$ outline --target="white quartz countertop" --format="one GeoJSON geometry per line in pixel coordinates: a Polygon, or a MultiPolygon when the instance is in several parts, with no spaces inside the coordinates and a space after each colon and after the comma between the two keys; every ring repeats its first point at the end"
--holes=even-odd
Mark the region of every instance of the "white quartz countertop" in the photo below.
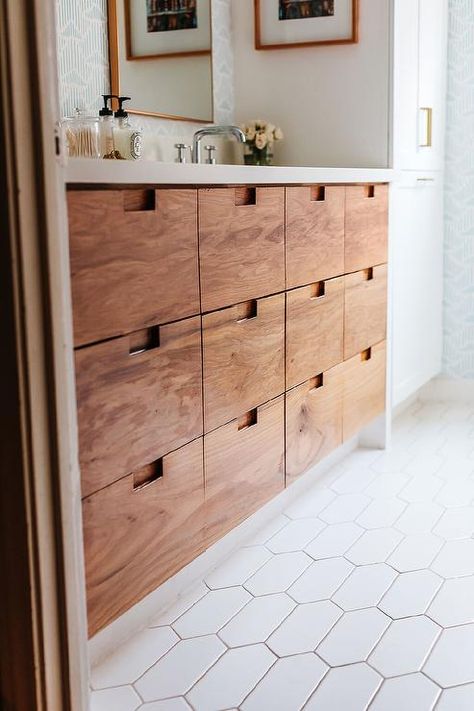
{"type": "Polygon", "coordinates": [[[237,165],[203,165],[166,163],[147,161],[125,161],[78,159],[69,159],[64,168],[64,179],[67,184],[168,184],[176,185],[261,184],[316,184],[320,183],[329,184],[390,182],[394,177],[394,171],[390,169],[302,167],[261,167],[237,165]]]}

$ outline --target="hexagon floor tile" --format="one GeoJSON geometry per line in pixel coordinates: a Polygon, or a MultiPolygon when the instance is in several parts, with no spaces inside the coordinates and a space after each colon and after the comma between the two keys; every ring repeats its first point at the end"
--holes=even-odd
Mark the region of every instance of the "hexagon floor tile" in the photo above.
{"type": "Polygon", "coordinates": [[[474,705],[474,405],[447,403],[414,403],[394,424],[393,447],[385,453],[363,448],[352,453],[297,498],[209,572],[189,590],[184,590],[165,611],[157,609],[151,623],[92,671],[91,711],[262,711],[473,711],[474,705]]]}

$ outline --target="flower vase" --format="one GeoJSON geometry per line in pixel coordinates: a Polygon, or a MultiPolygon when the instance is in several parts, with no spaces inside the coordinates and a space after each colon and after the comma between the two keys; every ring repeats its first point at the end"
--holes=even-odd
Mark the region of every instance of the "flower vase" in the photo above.
{"type": "Polygon", "coordinates": [[[245,165],[262,166],[268,166],[272,164],[273,154],[268,151],[267,147],[260,149],[252,146],[251,152],[246,152],[244,155],[244,159],[245,165]]]}

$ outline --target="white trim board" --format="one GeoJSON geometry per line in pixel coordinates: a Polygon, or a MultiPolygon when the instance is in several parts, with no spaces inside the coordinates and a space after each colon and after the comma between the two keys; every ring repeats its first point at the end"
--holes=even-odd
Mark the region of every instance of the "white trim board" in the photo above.
{"type": "Polygon", "coordinates": [[[207,574],[247,541],[274,518],[281,513],[296,499],[317,483],[322,482],[331,469],[358,447],[359,439],[355,437],[341,446],[290,486],[221,539],[154,591],[89,640],[90,667],[96,666],[120,646],[150,623],[154,619],[187,593],[202,580],[207,574]]]}
{"type": "Polygon", "coordinates": [[[443,401],[454,401],[470,403],[474,403],[474,380],[452,378],[445,376],[441,376],[433,379],[420,389],[418,396],[420,400],[424,402],[443,401]]]}

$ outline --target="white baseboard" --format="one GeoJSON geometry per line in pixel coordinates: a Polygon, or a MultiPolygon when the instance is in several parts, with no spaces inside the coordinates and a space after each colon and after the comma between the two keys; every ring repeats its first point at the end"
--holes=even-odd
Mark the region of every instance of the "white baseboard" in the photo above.
{"type": "Polygon", "coordinates": [[[96,666],[136,633],[148,626],[150,622],[206,577],[209,572],[250,539],[257,532],[279,514],[283,512],[292,502],[316,483],[322,481],[331,468],[343,459],[358,446],[358,438],[354,438],[333,452],[299,479],[203,553],[175,575],[112,623],[93,637],[89,642],[89,655],[91,668],[96,666]]]}
{"type": "Polygon", "coordinates": [[[418,397],[421,401],[426,402],[440,401],[453,402],[474,403],[474,380],[460,379],[440,376],[435,378],[425,385],[418,393],[418,397]]]}

